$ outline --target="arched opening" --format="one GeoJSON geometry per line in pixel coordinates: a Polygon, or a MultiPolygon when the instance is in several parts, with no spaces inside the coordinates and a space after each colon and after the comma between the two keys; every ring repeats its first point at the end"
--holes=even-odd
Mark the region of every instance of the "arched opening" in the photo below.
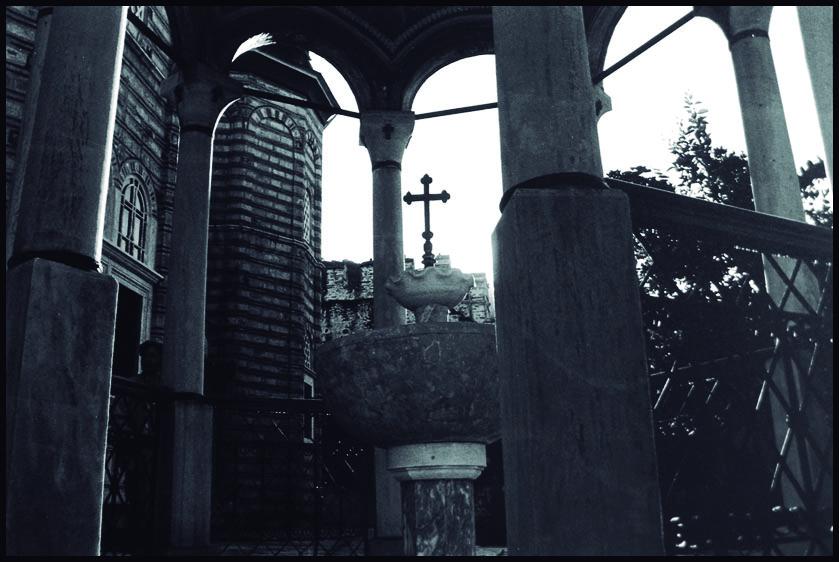
{"type": "MultiPolygon", "coordinates": [[[[714,146],[722,146],[736,153],[745,152],[746,147],[735,79],[728,45],[718,25],[705,17],[697,17],[603,81],[603,87],[612,100],[612,110],[601,116],[598,127],[604,172],[641,165],[672,177],[673,156],[670,146],[678,135],[680,122],[686,121],[685,98],[689,94],[704,111],[714,146]]],[[[823,157],[824,153],[797,20],[794,7],[774,7],[769,33],[796,166],[802,167],[823,157]]],[[[652,7],[633,6],[628,8],[618,23],[608,47],[605,66],[609,67],[657,33],[690,11],[689,7],[652,7]]]]}
{"type": "MultiPolygon", "coordinates": [[[[452,266],[469,273],[483,273],[487,275],[491,293],[492,279],[491,235],[500,215],[497,205],[502,193],[500,182],[500,154],[497,109],[417,120],[412,138],[403,161],[403,192],[422,193],[421,177],[426,174],[432,177],[431,192],[437,193],[444,189],[452,196],[445,204],[431,203],[431,227],[434,253],[450,256],[452,266]]],[[[412,110],[418,114],[446,109],[494,102],[496,98],[495,63],[494,55],[480,55],[459,60],[440,69],[423,82],[414,99],[412,110]]],[[[424,220],[421,203],[403,207],[403,232],[405,253],[419,268],[423,249],[424,220]]]]}
{"type": "MultiPolygon", "coordinates": [[[[616,169],[625,170],[638,165],[665,172],[673,163],[669,145],[677,137],[679,122],[685,117],[684,100],[688,92],[709,111],[710,131],[716,142],[734,150],[743,151],[745,146],[733,70],[726,42],[717,25],[706,18],[695,18],[667,38],[604,80],[603,87],[612,100],[612,110],[601,117],[598,126],[604,173],[616,169]]],[[[608,47],[605,66],[609,67],[642,43],[690,11],[689,7],[632,7],[628,8],[618,23],[608,47]]]]}
{"type": "MultiPolygon", "coordinates": [[[[322,238],[322,256],[324,260],[350,260],[358,262],[372,259],[372,177],[367,149],[359,145],[359,119],[335,114],[323,131],[322,204],[321,226],[322,238]]],[[[358,104],[346,79],[329,61],[314,52],[310,52],[311,65],[324,78],[340,108],[358,112],[358,104]]]]}

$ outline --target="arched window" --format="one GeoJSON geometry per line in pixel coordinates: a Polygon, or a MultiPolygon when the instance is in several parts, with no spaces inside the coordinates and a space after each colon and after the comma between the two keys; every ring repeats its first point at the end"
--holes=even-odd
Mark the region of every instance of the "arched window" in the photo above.
{"type": "Polygon", "coordinates": [[[140,261],[145,262],[146,254],[146,243],[148,224],[148,205],[145,189],[140,179],[133,174],[126,177],[118,196],[118,215],[117,246],[140,261]]]}

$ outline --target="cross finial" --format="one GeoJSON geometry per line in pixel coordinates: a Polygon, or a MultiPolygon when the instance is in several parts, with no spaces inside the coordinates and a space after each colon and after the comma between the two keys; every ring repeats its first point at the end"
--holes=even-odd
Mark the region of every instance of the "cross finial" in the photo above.
{"type": "Polygon", "coordinates": [[[425,267],[433,267],[437,261],[433,258],[431,238],[433,234],[430,230],[430,201],[439,200],[445,203],[451,197],[444,189],[438,194],[430,194],[429,187],[433,180],[427,173],[419,180],[423,185],[423,195],[413,195],[409,192],[404,196],[403,200],[409,205],[415,201],[422,201],[424,204],[425,226],[425,230],[422,235],[425,240],[423,258],[422,262],[425,267]]]}

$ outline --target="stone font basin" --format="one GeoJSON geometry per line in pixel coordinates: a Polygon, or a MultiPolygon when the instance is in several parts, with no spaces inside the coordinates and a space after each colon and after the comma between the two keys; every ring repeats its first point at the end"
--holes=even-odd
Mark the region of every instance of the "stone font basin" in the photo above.
{"type": "Polygon", "coordinates": [[[336,339],[319,346],[316,356],[318,380],[328,407],[344,429],[360,440],[380,447],[427,442],[492,442],[500,436],[500,423],[494,325],[461,322],[440,324],[435,322],[394,327],[363,332],[336,339]]]}

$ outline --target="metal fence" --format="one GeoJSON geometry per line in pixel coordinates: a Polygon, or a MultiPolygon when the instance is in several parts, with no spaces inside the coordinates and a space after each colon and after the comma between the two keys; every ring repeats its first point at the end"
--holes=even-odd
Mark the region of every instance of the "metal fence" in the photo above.
{"type": "Polygon", "coordinates": [[[610,185],[628,192],[632,207],[647,346],[667,552],[673,554],[827,554],[832,552],[832,479],[833,473],[832,350],[832,234],[829,230],[610,179],[610,185]],[[768,291],[765,276],[773,278],[768,291]]]}
{"type": "Polygon", "coordinates": [[[158,470],[157,465],[159,446],[159,405],[168,398],[163,392],[135,380],[112,376],[106,451],[102,524],[101,552],[106,555],[150,554],[154,552],[154,527],[157,511],[155,500],[158,470]]]}
{"type": "MultiPolygon", "coordinates": [[[[214,434],[212,539],[216,553],[223,555],[289,555],[293,556],[364,555],[369,528],[372,524],[373,478],[372,449],[354,442],[332,423],[320,400],[240,400],[214,400],[214,434]]],[[[131,379],[112,377],[103,503],[102,548],[103,555],[162,554],[159,525],[166,506],[158,505],[161,445],[160,418],[173,395],[165,390],[131,379]]]]}
{"type": "MultiPolygon", "coordinates": [[[[631,202],[651,381],[651,393],[668,554],[832,554],[833,410],[833,302],[832,231],[615,180],[608,183],[628,193],[631,202]],[[766,276],[774,280],[767,291],[766,276]]],[[[372,450],[347,438],[318,400],[215,400],[212,535],[222,554],[255,555],[363,555],[373,519],[374,488],[372,450]]],[[[143,554],[154,550],[155,500],[159,406],[169,399],[166,394],[130,380],[113,377],[103,509],[102,549],[105,554],[143,554]]],[[[484,502],[494,538],[504,518],[491,516],[504,502],[484,502]]],[[[500,475],[487,487],[500,489],[500,475]]]]}
{"type": "Polygon", "coordinates": [[[213,537],[223,554],[316,556],[325,555],[361,555],[365,553],[368,528],[372,526],[372,504],[374,500],[372,448],[350,440],[332,421],[332,416],[325,412],[320,400],[260,400],[218,402],[215,407],[215,427],[213,509],[213,537]]]}

